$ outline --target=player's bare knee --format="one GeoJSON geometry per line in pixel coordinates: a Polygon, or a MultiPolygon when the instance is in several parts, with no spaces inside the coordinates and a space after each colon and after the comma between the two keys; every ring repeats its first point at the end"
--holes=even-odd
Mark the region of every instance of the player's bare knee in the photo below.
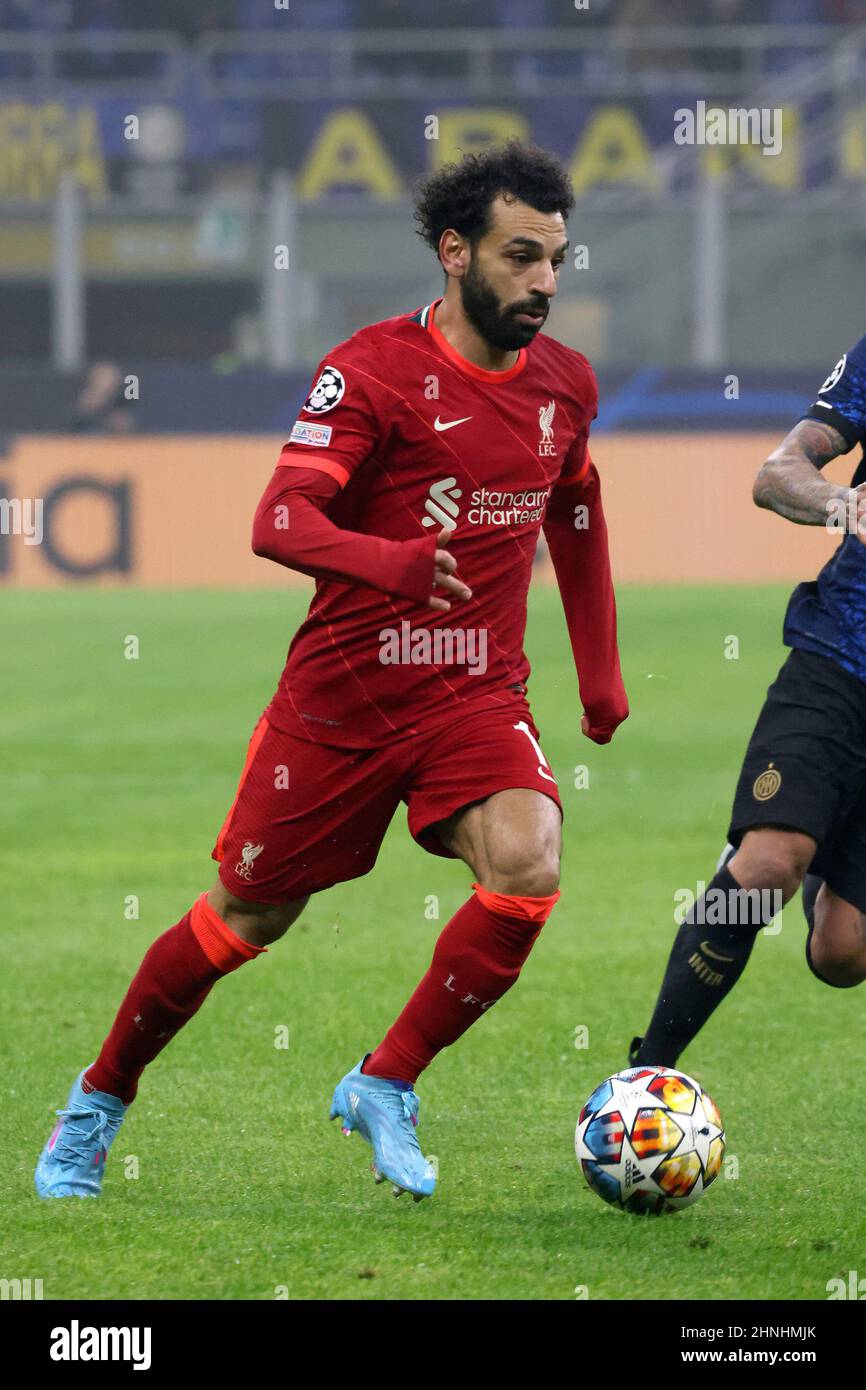
{"type": "Polygon", "coordinates": [[[209,904],[231,930],[244,940],[255,946],[268,946],[283,936],[309,901],[308,897],[279,904],[266,904],[241,899],[232,894],[219,882],[210,891],[208,897],[209,904]]]}
{"type": "Polygon", "coordinates": [[[825,884],[816,904],[815,923],[809,946],[811,962],[819,977],[839,988],[853,987],[866,979],[866,915],[855,906],[839,896],[825,884]]]}
{"type": "Polygon", "coordinates": [[[807,835],[773,829],[749,831],[746,835],[739,849],[729,864],[730,871],[741,886],[748,889],[774,890],[781,892],[785,902],[789,901],[797,891],[809,867],[815,852],[815,842],[807,835]]]}
{"type": "Polygon", "coordinates": [[[558,891],[560,876],[560,857],[558,847],[552,845],[547,847],[527,847],[524,853],[514,855],[508,864],[500,866],[492,865],[488,876],[490,881],[481,885],[494,891],[515,896],[544,898],[552,895],[558,891]]]}
{"type": "Polygon", "coordinates": [[[835,938],[823,936],[817,931],[811,940],[811,958],[816,971],[829,983],[839,988],[849,988],[860,984],[866,977],[866,952],[861,945],[854,942],[844,943],[835,938]]]}

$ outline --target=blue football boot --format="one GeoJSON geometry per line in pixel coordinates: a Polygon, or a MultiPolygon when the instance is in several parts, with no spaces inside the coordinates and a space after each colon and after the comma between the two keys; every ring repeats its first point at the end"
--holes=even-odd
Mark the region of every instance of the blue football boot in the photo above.
{"type": "Polygon", "coordinates": [[[35,1172],[35,1184],[38,1195],[43,1198],[78,1197],[96,1197],[100,1195],[107,1154],[129,1107],[116,1097],[99,1091],[85,1092],[82,1088],[83,1071],[74,1083],[65,1109],[57,1112],[59,1119],[40,1156],[35,1172]]]}
{"type": "Polygon", "coordinates": [[[435,1169],[422,1154],[416,1133],[419,1099],[411,1084],[367,1075],[360,1070],[368,1055],[335,1086],[329,1119],[342,1118],[342,1133],[347,1136],[356,1129],[373,1149],[372,1171],[376,1182],[391,1181],[395,1197],[410,1191],[416,1202],[432,1194],[436,1183],[435,1169]]]}

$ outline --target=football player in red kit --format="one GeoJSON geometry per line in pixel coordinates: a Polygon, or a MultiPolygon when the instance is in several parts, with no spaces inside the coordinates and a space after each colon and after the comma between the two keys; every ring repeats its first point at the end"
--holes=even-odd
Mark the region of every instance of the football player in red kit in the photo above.
{"type": "Polygon", "coordinates": [[[371,1142],[374,1175],[419,1198],[432,1192],[436,1179],[418,1144],[416,1079],[441,1049],[453,1043],[512,986],[558,897],[561,801],[526,699],[529,666],[523,651],[527,593],[539,531],[544,529],[561,593],[579,680],[583,733],[605,744],[628,713],[617,653],[615,608],[598,477],[586,442],[598,404],[595,378],[587,359],[542,333],[567,251],[566,219],[574,204],[571,185],[559,161],[537,149],[514,142],[439,170],[418,191],[416,219],[447,277],[444,296],[430,305],[363,329],[327,354],[255,515],[255,553],[316,578],[308,616],[293,640],[279,687],[253,733],[237,795],[213,851],[220,865],[218,881],[148,950],[96,1061],[82,1073],[37,1166],[36,1187],[44,1197],[99,1194],[105,1158],[144,1068],[195,1013],[219,978],[253,959],[286,932],[312,894],[371,870],[389,821],[404,800],[411,835],[431,853],[463,859],[473,874],[472,894],[440,934],[429,969],[385,1036],[336,1086],[330,1115],[371,1142]]]}

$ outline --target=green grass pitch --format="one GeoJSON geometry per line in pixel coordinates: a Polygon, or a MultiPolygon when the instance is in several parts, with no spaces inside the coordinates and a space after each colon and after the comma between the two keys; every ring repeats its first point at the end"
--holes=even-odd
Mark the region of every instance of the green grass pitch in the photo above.
{"type": "Polygon", "coordinates": [[[636,1219],[609,1209],[586,1188],[572,1152],[578,1108],[599,1079],[625,1065],[625,1047],[648,1019],[672,934],[675,891],[712,877],[741,757],[764,691],[781,662],[782,589],[625,589],[620,596],[621,644],[633,715],[607,749],[582,739],[576,682],[556,590],[532,592],[528,635],[533,709],[566,803],[563,896],[514,990],[420,1079],[422,1147],[440,1159],[440,1188],[432,1200],[416,1205],[372,1184],[364,1142],[326,1122],[332,1085],[383,1034],[428,963],[436,933],[469,892],[468,870],[424,854],[397,816],[373,874],[314,898],[298,923],[267,956],[218,985],[200,1014],[150,1069],[111,1156],[102,1201],[39,1203],[31,1186],[34,1161],[77,1070],[92,1059],[143,951],[212,881],[211,843],[232,797],[253,722],[270,696],[307,596],[299,591],[181,593],[73,590],[0,596],[4,639],[6,753],[0,769],[4,916],[2,1161],[5,1193],[0,1277],[42,1279],[45,1298],[401,1299],[599,1299],[826,1298],[827,1280],[866,1268],[860,1088],[864,1037],[863,994],[825,989],[806,971],[800,902],[787,908],[781,934],[761,937],[743,981],[682,1060],[718,1101],[729,1135],[730,1170],[694,1209],[661,1218],[636,1219]],[[139,637],[139,660],[123,658],[127,635],[139,637]],[[439,921],[425,917],[426,900],[439,895],[439,921]],[[128,895],[139,897],[139,919],[124,916],[128,895]],[[576,766],[589,768],[589,787],[575,788],[576,766]],[[739,639],[739,659],[725,657],[728,638],[739,639]],[[289,1048],[274,1046],[280,1028],[288,1029],[289,1048]]]}

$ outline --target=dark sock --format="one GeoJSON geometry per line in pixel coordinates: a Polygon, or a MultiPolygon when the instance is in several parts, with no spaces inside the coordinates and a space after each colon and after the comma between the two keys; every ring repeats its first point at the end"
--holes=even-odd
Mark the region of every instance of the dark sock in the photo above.
{"type": "Polygon", "coordinates": [[[780,894],[742,889],[725,864],[690,911],[675,939],[653,1016],[634,1060],[639,1064],[675,1066],[679,1056],[739,978],[750,956],[758,930],[767,925],[781,908],[780,894]]]}

